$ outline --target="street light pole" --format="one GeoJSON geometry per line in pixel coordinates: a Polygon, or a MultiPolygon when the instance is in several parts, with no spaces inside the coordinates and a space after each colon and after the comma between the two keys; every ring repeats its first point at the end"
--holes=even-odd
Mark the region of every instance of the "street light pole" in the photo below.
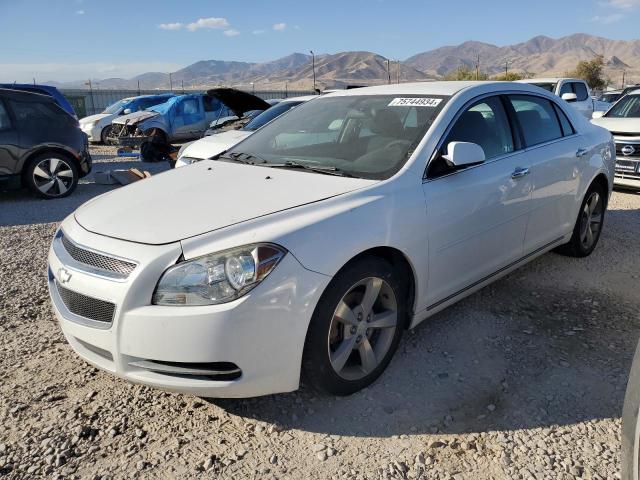
{"type": "Polygon", "coordinates": [[[401,83],[400,82],[400,71],[401,65],[400,67],[400,62],[401,61],[397,60],[397,84],[401,83]]]}
{"type": "Polygon", "coordinates": [[[390,61],[388,58],[386,61],[387,65],[388,83],[389,85],[391,82],[390,63],[390,61]]]}
{"type": "Polygon", "coordinates": [[[169,72],[170,87],[170,91],[173,92],[172,79],[172,74],[173,73],[169,72]]]}
{"type": "Polygon", "coordinates": [[[315,93],[316,91],[316,83],[315,64],[315,55],[313,51],[311,49],[310,52],[312,56],[312,61],[313,79],[313,89],[315,93]]]}
{"type": "Polygon", "coordinates": [[[90,90],[91,106],[91,113],[92,115],[96,113],[95,110],[95,105],[93,93],[92,84],[92,82],[90,78],[87,83],[86,81],[84,85],[88,85],[90,90]]]}

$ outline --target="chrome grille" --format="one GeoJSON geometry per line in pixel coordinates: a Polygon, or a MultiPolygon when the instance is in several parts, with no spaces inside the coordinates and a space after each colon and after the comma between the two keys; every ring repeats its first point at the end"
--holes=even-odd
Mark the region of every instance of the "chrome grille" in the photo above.
{"type": "Polygon", "coordinates": [[[63,234],[61,239],[65,249],[72,258],[79,263],[87,265],[103,270],[120,274],[126,277],[135,269],[136,264],[134,263],[104,255],[79,247],[72,242],[63,234]]]}
{"type": "Polygon", "coordinates": [[[112,322],[115,311],[115,304],[84,295],[65,288],[55,281],[55,285],[60,298],[68,310],[75,315],[98,322],[108,324],[112,322]]]}

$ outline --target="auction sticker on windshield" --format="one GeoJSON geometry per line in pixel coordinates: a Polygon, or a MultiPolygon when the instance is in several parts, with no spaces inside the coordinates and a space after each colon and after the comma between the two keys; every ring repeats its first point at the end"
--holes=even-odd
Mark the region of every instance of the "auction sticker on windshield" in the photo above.
{"type": "Polygon", "coordinates": [[[432,98],[416,97],[418,98],[396,98],[391,101],[388,106],[405,106],[428,107],[437,107],[441,103],[442,99],[432,98]]]}

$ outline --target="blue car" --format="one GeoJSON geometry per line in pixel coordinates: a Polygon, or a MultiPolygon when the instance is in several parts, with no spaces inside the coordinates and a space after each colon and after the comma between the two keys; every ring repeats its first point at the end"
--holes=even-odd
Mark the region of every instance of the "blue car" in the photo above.
{"type": "Polygon", "coordinates": [[[0,88],[10,89],[23,91],[42,94],[50,97],[64,110],[75,118],[78,119],[78,118],[73,108],[64,96],[60,93],[56,87],[36,84],[18,84],[14,83],[12,84],[0,84],[0,88]]]}
{"type": "Polygon", "coordinates": [[[268,103],[258,97],[245,92],[227,88],[211,89],[204,94],[190,94],[173,97],[166,102],[143,111],[133,113],[119,117],[112,121],[112,135],[119,138],[119,143],[129,146],[139,145],[152,136],[166,143],[188,140],[202,137],[204,133],[212,122],[225,117],[235,116],[240,117],[246,112],[253,110],[264,110],[270,107],[268,103]]]}

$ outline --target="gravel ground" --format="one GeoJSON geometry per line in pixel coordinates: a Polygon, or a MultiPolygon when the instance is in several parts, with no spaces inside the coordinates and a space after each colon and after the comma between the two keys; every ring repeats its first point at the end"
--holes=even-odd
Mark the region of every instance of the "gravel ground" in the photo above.
{"type": "MultiPolygon", "coordinates": [[[[57,223],[86,199],[112,188],[94,185],[89,177],[72,197],[57,201],[34,200],[25,192],[0,193],[0,377],[0,474],[15,478],[46,477],[105,478],[369,478],[480,479],[619,479],[620,416],[628,370],[640,327],[638,289],[640,270],[640,194],[614,192],[600,245],[589,259],[577,260],[550,253],[407,332],[388,371],[371,387],[348,398],[321,397],[306,387],[294,393],[243,400],[209,400],[130,385],[82,362],[66,344],[50,309],[44,273],[46,253],[57,223]]],[[[95,170],[114,168],[113,148],[94,148],[95,170]]],[[[156,164],[142,167],[155,173],[167,167],[156,164]]]]}

